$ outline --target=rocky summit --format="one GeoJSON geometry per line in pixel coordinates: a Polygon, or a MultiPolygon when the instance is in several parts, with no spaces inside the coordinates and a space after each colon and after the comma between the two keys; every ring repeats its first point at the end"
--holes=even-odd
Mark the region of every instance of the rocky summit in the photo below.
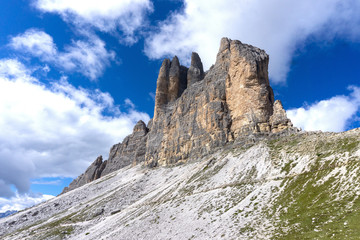
{"type": "Polygon", "coordinates": [[[240,41],[222,38],[215,64],[205,73],[198,53],[192,53],[190,68],[182,66],[176,56],[171,60],[165,59],[160,67],[157,83],[154,116],[146,126],[141,120],[134,127],[133,133],[111,148],[108,160],[103,162],[101,157],[97,158],[93,164],[81,175],[70,184],[63,192],[76,188],[107,174],[126,166],[142,163],[149,167],[166,166],[182,163],[204,156],[236,141],[243,140],[252,135],[268,135],[286,130],[291,132],[296,131],[282,106],[279,100],[274,101],[273,91],[269,83],[268,70],[269,57],[264,50],[240,42],[240,41]]]}
{"type": "Polygon", "coordinates": [[[104,161],[101,155],[57,197],[7,217],[0,219],[0,238],[12,240],[35,239],[130,239],[335,239],[359,239],[360,229],[358,222],[360,215],[360,128],[341,133],[303,132],[292,125],[280,101],[275,99],[268,77],[269,56],[262,50],[235,40],[222,38],[215,64],[208,71],[204,71],[200,56],[192,52],[190,68],[182,66],[176,56],[172,60],[166,59],[162,62],[157,81],[154,116],[147,125],[142,121],[138,122],[130,135],[110,149],[109,158],[104,161]]]}

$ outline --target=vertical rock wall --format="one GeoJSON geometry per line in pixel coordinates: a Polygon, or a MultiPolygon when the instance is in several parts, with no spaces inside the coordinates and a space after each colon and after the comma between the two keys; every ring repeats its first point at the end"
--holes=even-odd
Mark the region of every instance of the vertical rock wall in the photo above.
{"type": "Polygon", "coordinates": [[[158,114],[164,113],[164,109],[167,103],[175,101],[182,93],[186,89],[187,85],[187,80],[186,76],[189,70],[185,67],[180,65],[178,58],[175,56],[171,62],[168,58],[164,60],[160,69],[157,81],[157,87],[156,91],[155,102],[154,119],[156,119],[158,114]]]}
{"type": "Polygon", "coordinates": [[[249,45],[243,44],[239,41],[232,41],[228,39],[223,39],[220,47],[222,50],[219,54],[218,61],[229,61],[229,66],[228,75],[226,79],[226,89],[227,103],[229,107],[232,121],[231,131],[233,132],[235,138],[244,132],[252,131],[255,132],[267,132],[271,131],[271,127],[269,123],[269,119],[272,114],[273,110],[274,97],[272,88],[270,86],[268,76],[268,69],[269,57],[264,51],[249,45]]]}

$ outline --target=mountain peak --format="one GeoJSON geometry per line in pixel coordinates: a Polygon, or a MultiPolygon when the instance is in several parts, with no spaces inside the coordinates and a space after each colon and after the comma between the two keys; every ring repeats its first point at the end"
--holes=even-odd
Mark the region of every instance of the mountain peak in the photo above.
{"type": "MultiPolygon", "coordinates": [[[[216,62],[208,72],[204,72],[200,56],[194,51],[191,56],[191,64],[189,68],[182,66],[176,56],[171,60],[166,58],[162,64],[158,75],[155,101],[154,116],[147,126],[141,120],[137,123],[132,134],[125,138],[122,143],[118,143],[111,148],[108,160],[104,163],[90,166],[92,173],[100,171],[95,166],[101,167],[101,176],[102,176],[126,166],[142,163],[149,167],[172,165],[186,162],[190,159],[201,157],[237,140],[253,134],[267,135],[287,130],[296,131],[279,101],[274,102],[274,94],[269,82],[268,73],[269,57],[264,50],[227,38],[222,38],[216,62]]],[[[89,181],[89,176],[83,174],[78,180],[74,180],[77,184],[70,184],[71,190],[89,181]]]]}

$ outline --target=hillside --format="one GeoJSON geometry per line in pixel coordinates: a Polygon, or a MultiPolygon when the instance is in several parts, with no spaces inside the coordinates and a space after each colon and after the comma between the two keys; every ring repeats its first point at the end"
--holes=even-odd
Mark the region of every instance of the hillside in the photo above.
{"type": "Polygon", "coordinates": [[[192,160],[183,165],[150,169],[139,165],[123,168],[97,180],[36,206],[4,219],[0,219],[0,236],[4,239],[357,239],[360,233],[358,222],[360,215],[360,149],[360,128],[341,133],[306,132],[267,136],[253,135],[254,144],[232,144],[219,151],[201,159],[192,160]]]}

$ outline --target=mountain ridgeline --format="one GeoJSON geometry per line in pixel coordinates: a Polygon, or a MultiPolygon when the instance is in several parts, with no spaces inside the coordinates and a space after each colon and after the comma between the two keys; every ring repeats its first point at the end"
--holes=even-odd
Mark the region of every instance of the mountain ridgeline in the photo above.
{"type": "Polygon", "coordinates": [[[115,144],[111,149],[108,160],[103,161],[102,156],[98,157],[85,172],[64,189],[63,193],[76,188],[126,166],[142,163],[149,167],[164,166],[182,163],[201,157],[217,150],[232,142],[239,141],[249,141],[248,136],[274,134],[284,130],[291,131],[296,131],[291,122],[287,117],[280,101],[274,101],[273,91],[269,83],[268,70],[269,57],[264,50],[239,42],[241,41],[222,38],[215,64],[205,73],[198,53],[192,53],[190,67],[181,66],[176,56],[171,60],[165,59],[161,66],[157,81],[154,116],[146,126],[143,121],[139,121],[134,128],[133,133],[125,138],[122,143],[115,144]]]}

